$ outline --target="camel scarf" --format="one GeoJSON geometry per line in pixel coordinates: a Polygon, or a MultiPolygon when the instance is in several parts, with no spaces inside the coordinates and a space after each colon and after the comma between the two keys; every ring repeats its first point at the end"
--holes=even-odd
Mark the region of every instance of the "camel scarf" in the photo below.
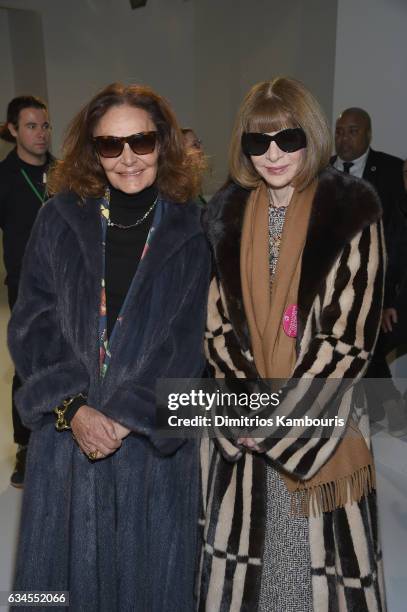
{"type": "MultiPolygon", "coordinates": [[[[316,180],[302,192],[295,191],[286,212],[277,266],[270,291],[268,216],[269,201],[267,189],[264,183],[251,193],[245,212],[241,245],[241,278],[244,306],[249,328],[254,360],[261,378],[287,380],[293,373],[296,361],[296,338],[287,333],[283,325],[283,316],[297,306],[302,257],[313,200],[317,185],[316,180]]],[[[292,495],[292,506],[295,513],[303,515],[315,514],[344,506],[349,501],[358,501],[375,487],[375,475],[372,455],[356,424],[350,419],[344,436],[329,459],[315,476],[306,481],[300,481],[287,474],[281,474],[288,489],[292,495]]]]}

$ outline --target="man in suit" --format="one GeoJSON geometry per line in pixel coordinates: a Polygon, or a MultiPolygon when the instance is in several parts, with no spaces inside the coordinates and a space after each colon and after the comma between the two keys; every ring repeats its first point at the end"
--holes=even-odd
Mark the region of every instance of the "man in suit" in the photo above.
{"type": "Polygon", "coordinates": [[[371,118],[367,112],[360,108],[352,107],[343,111],[336,121],[335,136],[336,155],[331,160],[332,165],[340,171],[354,175],[371,183],[376,189],[383,207],[383,221],[389,265],[385,294],[382,329],[373,358],[365,376],[372,379],[383,379],[377,384],[369,383],[368,396],[372,420],[378,420],[387,414],[390,431],[395,435],[402,435],[405,431],[406,420],[404,405],[400,393],[394,385],[386,359],[386,354],[389,348],[388,337],[397,325],[399,313],[396,308],[397,290],[403,279],[407,250],[407,229],[404,214],[405,210],[405,197],[403,181],[403,162],[400,158],[374,150],[370,146],[372,131],[371,118]]]}
{"type": "Polygon", "coordinates": [[[384,214],[383,219],[385,226],[396,205],[400,207],[404,201],[403,174],[403,162],[400,158],[381,152],[373,150],[370,146],[372,135],[371,118],[365,110],[358,108],[347,108],[337,119],[335,131],[335,146],[337,155],[331,160],[335,168],[366,180],[376,187],[382,203],[384,214]]]}

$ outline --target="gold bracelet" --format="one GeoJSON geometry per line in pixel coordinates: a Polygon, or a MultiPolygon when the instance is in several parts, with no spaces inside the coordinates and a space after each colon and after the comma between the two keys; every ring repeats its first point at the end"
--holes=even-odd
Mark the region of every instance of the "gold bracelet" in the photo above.
{"type": "Polygon", "coordinates": [[[55,426],[56,430],[60,432],[65,430],[69,430],[71,429],[70,425],[66,422],[65,414],[68,408],[73,402],[77,398],[81,397],[85,400],[85,396],[81,393],[69,399],[63,401],[62,405],[55,408],[54,411],[56,415],[56,421],[55,426]]]}

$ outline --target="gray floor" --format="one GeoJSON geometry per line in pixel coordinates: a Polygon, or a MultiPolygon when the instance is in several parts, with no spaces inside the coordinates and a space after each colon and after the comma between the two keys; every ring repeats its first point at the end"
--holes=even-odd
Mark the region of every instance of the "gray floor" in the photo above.
{"type": "Polygon", "coordinates": [[[13,369],[6,347],[6,325],[8,318],[8,310],[4,288],[1,286],[0,293],[0,591],[9,590],[12,579],[14,552],[19,520],[22,491],[15,489],[9,485],[9,480],[14,461],[15,447],[13,443],[11,413],[9,396],[13,369]]]}
{"type": "MultiPolygon", "coordinates": [[[[380,518],[385,564],[386,584],[388,603],[388,612],[405,612],[407,608],[407,565],[406,561],[407,541],[407,438],[397,439],[389,436],[384,428],[378,426],[373,438],[377,469],[380,518]]],[[[11,584],[22,492],[9,486],[9,479],[13,464],[15,448],[12,442],[12,426],[11,422],[9,392],[13,370],[5,345],[5,337],[8,314],[4,289],[0,287],[0,457],[0,591],[9,590],[11,584]]],[[[399,374],[400,364],[394,370],[399,374]]],[[[406,369],[406,365],[402,364],[401,370],[406,369]]]]}

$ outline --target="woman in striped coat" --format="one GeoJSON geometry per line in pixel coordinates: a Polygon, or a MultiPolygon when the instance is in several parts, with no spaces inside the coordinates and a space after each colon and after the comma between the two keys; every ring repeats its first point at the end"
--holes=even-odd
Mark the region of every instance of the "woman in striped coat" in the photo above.
{"type": "Polygon", "coordinates": [[[384,612],[385,606],[380,546],[378,541],[374,470],[364,396],[359,384],[375,344],[381,315],[385,259],[378,197],[366,183],[327,167],[331,148],[329,129],[318,103],[302,84],[291,79],[280,78],[254,86],[245,99],[238,115],[231,146],[230,179],[209,204],[205,221],[215,260],[215,274],[211,282],[206,340],[207,355],[214,377],[230,379],[284,379],[278,407],[262,408],[259,414],[274,421],[266,431],[243,434],[227,428],[217,432],[217,441],[205,440],[201,449],[204,515],[203,520],[204,544],[200,575],[200,610],[211,612],[384,612]],[[318,426],[317,418],[335,416],[330,427],[318,426]],[[297,427],[292,427],[285,417],[296,418],[297,427]]]}

